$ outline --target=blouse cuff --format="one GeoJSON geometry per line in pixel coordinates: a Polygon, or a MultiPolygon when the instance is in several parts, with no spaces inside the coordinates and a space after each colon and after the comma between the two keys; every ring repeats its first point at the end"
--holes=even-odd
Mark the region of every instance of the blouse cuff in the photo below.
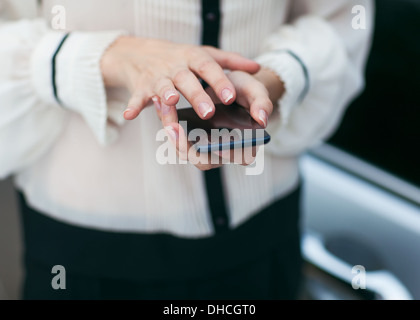
{"type": "Polygon", "coordinates": [[[309,75],[306,67],[303,61],[291,51],[285,50],[283,51],[266,53],[255,59],[262,66],[270,69],[278,75],[285,85],[285,93],[279,101],[281,120],[282,118],[282,124],[286,124],[294,107],[302,102],[309,90],[309,75]]]}
{"type": "Polygon", "coordinates": [[[34,86],[39,95],[44,101],[58,105],[81,114],[101,145],[111,144],[117,137],[117,129],[108,123],[107,95],[100,67],[100,60],[107,48],[120,36],[125,33],[121,31],[112,31],[110,32],[96,32],[92,33],[80,32],[71,33],[66,40],[62,43],[66,34],[59,32],[49,32],[43,39],[35,51],[32,60],[32,74],[34,86]],[[62,47],[57,51],[61,43],[62,47]]]}

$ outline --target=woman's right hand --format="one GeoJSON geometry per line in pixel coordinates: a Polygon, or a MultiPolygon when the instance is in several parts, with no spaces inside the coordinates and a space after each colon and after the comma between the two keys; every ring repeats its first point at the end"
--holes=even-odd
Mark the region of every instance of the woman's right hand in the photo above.
{"type": "Polygon", "coordinates": [[[117,39],[105,53],[101,61],[101,66],[104,82],[107,87],[126,87],[132,95],[124,114],[125,120],[134,120],[156,95],[163,103],[169,106],[175,106],[179,100],[181,92],[202,119],[209,119],[214,115],[215,107],[212,100],[202,87],[199,79],[205,80],[225,105],[233,103],[236,99],[236,91],[234,86],[225,74],[223,69],[244,71],[253,74],[259,71],[260,67],[257,63],[234,53],[226,52],[209,46],[197,46],[173,43],[168,41],[125,36],[117,39]]]}

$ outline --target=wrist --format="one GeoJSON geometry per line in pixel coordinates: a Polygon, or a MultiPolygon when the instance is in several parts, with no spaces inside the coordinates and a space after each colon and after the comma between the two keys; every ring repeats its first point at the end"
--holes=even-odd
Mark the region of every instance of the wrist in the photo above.
{"type": "Polygon", "coordinates": [[[114,88],[123,87],[127,87],[126,80],[127,76],[123,73],[126,69],[124,63],[128,60],[127,53],[137,49],[138,44],[142,42],[137,42],[135,37],[126,35],[121,35],[120,37],[116,38],[114,42],[109,46],[103,54],[100,62],[100,66],[104,83],[106,87],[114,88]]]}
{"type": "Polygon", "coordinates": [[[121,41],[126,36],[121,36],[114,41],[106,50],[102,56],[100,62],[100,67],[102,75],[103,80],[106,87],[117,87],[121,86],[118,73],[117,72],[118,68],[114,53],[115,47],[117,47],[121,41]]]}
{"type": "Polygon", "coordinates": [[[258,72],[254,76],[257,80],[264,84],[268,91],[270,99],[275,106],[277,104],[278,100],[280,100],[285,93],[285,85],[281,78],[279,77],[277,73],[268,68],[264,67],[258,72]]]}

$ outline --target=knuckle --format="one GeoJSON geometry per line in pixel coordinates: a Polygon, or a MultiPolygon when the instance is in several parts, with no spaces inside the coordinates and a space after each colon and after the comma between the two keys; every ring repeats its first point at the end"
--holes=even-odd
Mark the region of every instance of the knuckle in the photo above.
{"type": "Polygon", "coordinates": [[[131,98],[130,102],[133,104],[138,104],[143,102],[145,95],[143,92],[140,92],[138,91],[134,93],[131,98]]]}
{"type": "Polygon", "coordinates": [[[215,68],[217,68],[217,66],[215,62],[209,59],[207,59],[200,62],[199,63],[197,68],[197,72],[200,74],[204,74],[210,71],[215,68]]]}
{"type": "Polygon", "coordinates": [[[255,87],[252,85],[247,85],[243,87],[243,92],[246,96],[250,97],[253,97],[254,95],[255,87]]]}
{"type": "Polygon", "coordinates": [[[215,50],[213,49],[217,50],[215,47],[208,45],[204,45],[200,47],[204,50],[215,50]]]}
{"type": "Polygon", "coordinates": [[[185,53],[186,57],[192,59],[196,58],[196,57],[201,55],[203,51],[199,47],[193,46],[187,46],[185,49],[185,53]]]}
{"type": "Polygon", "coordinates": [[[259,82],[255,82],[251,81],[246,84],[243,88],[243,92],[248,96],[255,98],[253,99],[258,99],[262,97],[265,99],[267,97],[268,100],[268,91],[265,86],[261,83],[259,82]]]}
{"type": "Polygon", "coordinates": [[[221,58],[220,59],[221,62],[226,65],[240,58],[240,56],[238,54],[229,52],[223,52],[223,54],[221,58]]]}
{"type": "Polygon", "coordinates": [[[133,81],[133,93],[134,95],[137,94],[142,91],[145,86],[146,86],[146,82],[144,81],[143,77],[138,77],[140,78],[135,79],[135,81],[133,81]]]}
{"type": "Polygon", "coordinates": [[[193,104],[196,104],[196,102],[206,100],[201,89],[196,89],[192,91],[189,97],[189,98],[193,104]]]}
{"type": "Polygon", "coordinates": [[[190,75],[190,71],[186,69],[183,69],[176,72],[173,78],[174,82],[178,84],[178,83],[182,83],[186,81],[189,77],[190,75]]]}
{"type": "Polygon", "coordinates": [[[214,82],[213,86],[217,93],[220,89],[228,87],[232,87],[232,86],[229,80],[223,76],[219,78],[214,82]]]}
{"type": "Polygon", "coordinates": [[[169,80],[167,79],[160,79],[160,80],[156,82],[155,87],[156,90],[155,91],[162,94],[167,90],[172,88],[172,86],[169,80]]]}
{"type": "Polygon", "coordinates": [[[224,54],[219,57],[218,57],[217,61],[222,65],[228,65],[230,61],[230,57],[228,55],[224,54]]]}
{"type": "Polygon", "coordinates": [[[153,87],[153,83],[155,83],[156,79],[154,78],[149,78],[149,81],[147,77],[147,76],[142,74],[134,83],[133,90],[133,94],[138,95],[145,95],[152,91],[153,87]]]}
{"type": "Polygon", "coordinates": [[[141,70],[140,77],[139,75],[140,80],[144,83],[148,83],[148,80],[151,79],[156,79],[156,74],[151,66],[145,68],[140,65],[136,67],[138,68],[136,69],[141,70]]]}

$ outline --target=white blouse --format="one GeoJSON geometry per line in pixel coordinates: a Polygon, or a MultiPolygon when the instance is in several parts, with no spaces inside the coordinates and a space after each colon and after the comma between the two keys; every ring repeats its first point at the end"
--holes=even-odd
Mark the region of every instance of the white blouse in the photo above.
{"type": "MultiPolygon", "coordinates": [[[[211,237],[213,230],[206,196],[203,173],[191,165],[160,165],[156,158],[157,150],[164,142],[156,141],[157,134],[162,128],[153,108],[147,108],[136,121],[126,122],[121,115],[130,95],[124,90],[107,90],[102,81],[99,63],[104,51],[122,33],[170,40],[183,43],[200,44],[201,28],[201,0],[45,0],[40,9],[36,0],[0,0],[0,179],[14,174],[17,187],[24,193],[31,206],[51,217],[75,225],[110,231],[153,233],[161,232],[187,238],[211,237]],[[54,98],[52,82],[52,57],[67,31],[72,31],[56,58],[57,93],[62,105],[54,98]],[[65,8],[64,30],[52,30],[51,21],[57,26],[57,12],[65,8]]],[[[363,87],[363,71],[372,32],[373,5],[371,0],[222,0],[221,49],[238,52],[276,71],[285,83],[286,93],[279,103],[279,116],[272,118],[268,129],[273,141],[264,149],[264,172],[258,175],[246,175],[246,168],[227,164],[222,170],[232,228],[243,223],[277,198],[286,195],[299,183],[298,156],[330,135],[338,125],[347,105],[363,87]],[[366,7],[366,29],[353,29],[352,24],[355,15],[352,9],[356,4],[366,7]],[[302,61],[310,75],[307,83],[302,65],[294,55],[302,61]],[[308,84],[310,89],[303,100],[299,99],[308,84]]],[[[178,107],[188,107],[184,100],[178,107]]]]}

